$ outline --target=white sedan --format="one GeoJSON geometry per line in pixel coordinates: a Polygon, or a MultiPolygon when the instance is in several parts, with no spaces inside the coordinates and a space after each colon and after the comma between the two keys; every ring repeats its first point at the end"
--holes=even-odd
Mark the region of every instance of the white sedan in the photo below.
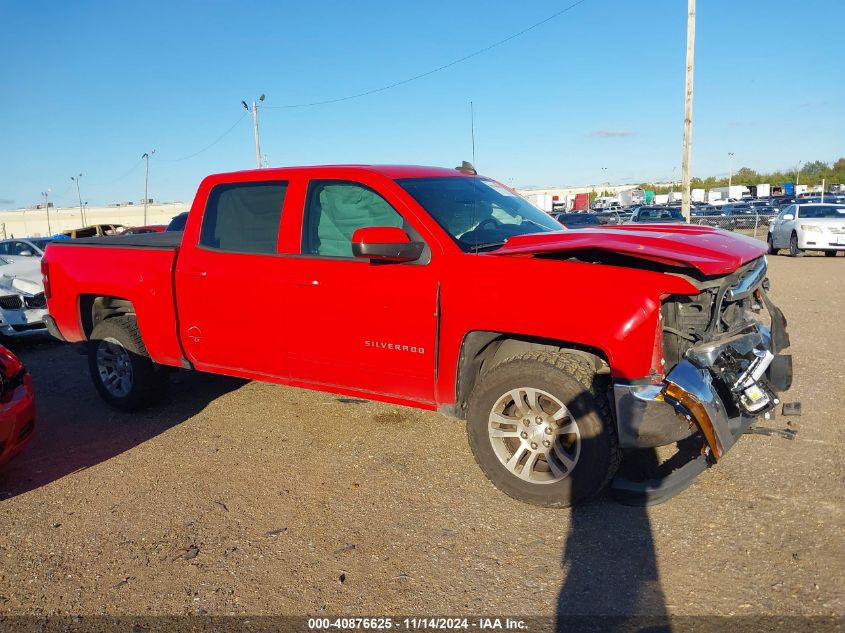
{"type": "Polygon", "coordinates": [[[768,236],[768,252],[775,255],[781,249],[788,249],[791,256],[798,256],[805,250],[822,250],[826,256],[835,256],[838,251],[845,251],[845,204],[799,203],[786,206],[770,224],[768,236]]]}
{"type": "Polygon", "coordinates": [[[40,269],[40,260],[31,256],[11,256],[5,255],[0,258],[0,335],[11,337],[46,334],[46,327],[43,317],[48,313],[40,269]]]}

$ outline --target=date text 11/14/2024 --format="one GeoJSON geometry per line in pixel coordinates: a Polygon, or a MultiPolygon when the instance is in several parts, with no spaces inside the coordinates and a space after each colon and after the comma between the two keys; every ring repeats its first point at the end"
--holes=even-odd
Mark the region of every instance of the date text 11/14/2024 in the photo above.
{"type": "Polygon", "coordinates": [[[489,617],[491,618],[417,617],[394,618],[384,617],[348,617],[346,618],[309,618],[307,622],[308,629],[312,631],[331,630],[465,630],[527,630],[527,623],[520,619],[489,617]]]}

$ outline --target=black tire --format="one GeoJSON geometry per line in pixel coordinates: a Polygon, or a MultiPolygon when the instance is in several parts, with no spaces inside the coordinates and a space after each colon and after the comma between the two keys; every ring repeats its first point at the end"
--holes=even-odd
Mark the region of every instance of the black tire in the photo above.
{"type": "Polygon", "coordinates": [[[96,325],[90,337],[88,359],[89,368],[95,387],[102,398],[110,405],[121,410],[130,411],[147,407],[159,401],[165,393],[167,385],[167,370],[151,360],[144,344],[135,318],[131,316],[122,316],[108,319],[96,325]],[[120,348],[125,349],[127,367],[124,363],[123,370],[128,369],[129,379],[123,384],[128,387],[122,390],[106,383],[103,371],[108,373],[98,355],[107,354],[109,350],[116,350],[120,354],[120,348]]]}
{"type": "Polygon", "coordinates": [[[828,257],[832,257],[836,256],[837,252],[838,251],[833,251],[827,250],[829,251],[824,251],[825,256],[828,257]]]}
{"type": "MultiPolygon", "coordinates": [[[[594,367],[584,359],[564,353],[542,352],[528,352],[505,360],[480,378],[468,400],[467,425],[469,444],[479,466],[495,487],[517,500],[544,507],[566,507],[583,502],[599,493],[609,482],[618,468],[621,460],[616,431],[604,387],[597,384],[594,367]],[[523,480],[502,462],[488,433],[492,410],[509,392],[524,388],[541,390],[557,398],[570,412],[572,421],[577,425],[580,451],[572,469],[567,471],[563,479],[549,483],[535,483],[523,480]]],[[[552,479],[548,461],[533,462],[545,467],[552,479]]],[[[522,446],[523,440],[514,438],[500,441],[516,442],[515,446],[522,446]]],[[[517,432],[523,428],[516,425],[517,432]]]]}
{"type": "Polygon", "coordinates": [[[803,252],[798,246],[798,242],[797,233],[793,232],[790,237],[789,253],[791,257],[797,257],[802,256],[803,252]]]}
{"type": "Polygon", "coordinates": [[[767,244],[768,246],[767,253],[771,255],[776,255],[779,253],[779,249],[774,248],[773,241],[773,237],[771,233],[769,233],[767,239],[767,244]]]}

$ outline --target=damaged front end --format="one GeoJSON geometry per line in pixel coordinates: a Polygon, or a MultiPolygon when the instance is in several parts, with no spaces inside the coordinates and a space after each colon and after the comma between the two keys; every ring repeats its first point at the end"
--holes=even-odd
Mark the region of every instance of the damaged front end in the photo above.
{"type": "Polygon", "coordinates": [[[20,278],[11,278],[4,276],[0,278],[0,334],[7,337],[21,337],[46,332],[45,317],[48,313],[46,297],[42,285],[20,278]]]}
{"type": "Polygon", "coordinates": [[[701,291],[699,295],[667,297],[660,308],[662,365],[671,369],[659,380],[652,376],[647,384],[613,384],[620,445],[623,449],[653,448],[678,443],[687,450],[687,458],[675,461],[670,471],[656,478],[630,479],[620,475],[613,483],[613,491],[620,500],[636,503],[658,503],[684,489],[706,467],[716,463],[759,416],[766,414],[779,403],[778,394],[790,388],[792,379],[791,356],[780,353],[790,345],[782,312],[767,298],[766,259],[762,257],[747,264],[728,277],[696,282],[701,291]]]}

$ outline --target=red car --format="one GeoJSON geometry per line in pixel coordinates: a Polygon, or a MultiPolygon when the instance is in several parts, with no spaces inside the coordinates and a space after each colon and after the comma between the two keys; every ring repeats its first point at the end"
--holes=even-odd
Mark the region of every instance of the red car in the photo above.
{"type": "MultiPolygon", "coordinates": [[[[499,182],[469,172],[430,167],[356,165],[269,169],[214,175],[202,181],[183,231],[50,243],[41,264],[50,315],[44,320],[54,337],[73,342],[88,342],[89,366],[95,386],[107,403],[127,410],[148,405],[161,395],[168,365],[365,397],[444,413],[467,421],[470,446],[482,470],[497,487],[522,501],[559,507],[591,497],[613,479],[624,449],[690,445],[687,464],[658,481],[612,481],[620,496],[646,494],[652,502],[673,494],[725,454],[757,417],[774,408],[791,378],[790,358],[779,353],[789,345],[783,316],[767,297],[765,244],[751,238],[687,224],[606,226],[570,231],[499,182]]],[[[319,459],[338,447],[323,446],[319,459]]]]}
{"type": "Polygon", "coordinates": [[[19,359],[10,351],[0,345],[0,465],[6,463],[21,451],[31,438],[35,421],[35,407],[32,380],[19,359]]]}

